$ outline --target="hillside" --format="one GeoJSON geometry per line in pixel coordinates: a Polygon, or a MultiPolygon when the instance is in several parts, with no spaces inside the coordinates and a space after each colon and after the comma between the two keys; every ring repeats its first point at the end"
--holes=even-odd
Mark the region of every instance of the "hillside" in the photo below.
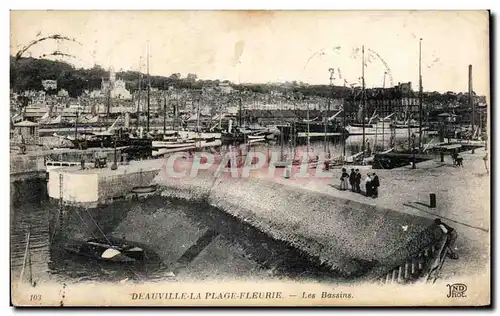
{"type": "MultiPolygon", "coordinates": [[[[42,90],[42,80],[50,79],[58,81],[58,87],[67,90],[71,97],[77,97],[85,90],[100,89],[102,78],[109,78],[109,72],[100,66],[96,66],[90,69],[76,68],[69,64],[64,62],[30,58],[17,58],[10,56],[10,87],[16,92],[21,92],[27,90],[42,90]]],[[[332,87],[325,85],[307,85],[300,83],[293,82],[284,84],[231,84],[234,89],[260,93],[268,93],[272,91],[278,91],[288,95],[292,94],[307,97],[318,96],[340,98],[344,97],[348,98],[352,96],[351,89],[338,86],[332,87]]],[[[200,89],[204,86],[212,84],[218,84],[220,80],[197,80],[195,75],[190,74],[187,78],[182,78],[180,74],[175,73],[169,76],[151,76],[151,87],[161,89],[171,86],[180,89],[200,89]]],[[[433,92],[425,92],[423,96],[424,101],[431,103],[451,104],[456,103],[467,104],[468,100],[467,94],[450,92],[443,93],[433,92]]],[[[140,73],[136,71],[117,72],[117,76],[126,82],[127,89],[132,92],[138,89],[139,77],[140,73]]],[[[397,93],[389,91],[381,94],[379,90],[367,89],[367,98],[389,98],[400,97],[397,93]]],[[[56,93],[56,91],[49,91],[49,93],[56,93]]],[[[146,74],[140,74],[145,78],[146,74]]]]}

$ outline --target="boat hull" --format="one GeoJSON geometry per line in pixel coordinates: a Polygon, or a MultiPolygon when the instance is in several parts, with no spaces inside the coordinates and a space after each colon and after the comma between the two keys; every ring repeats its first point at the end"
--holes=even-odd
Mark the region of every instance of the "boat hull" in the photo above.
{"type": "Polygon", "coordinates": [[[130,263],[143,261],[145,257],[143,248],[134,245],[130,245],[126,243],[107,239],[90,239],[88,240],[73,240],[66,244],[65,249],[67,251],[74,254],[90,258],[103,261],[121,263],[130,263]]]}
{"type": "MultiPolygon", "coordinates": [[[[396,128],[392,127],[392,129],[390,124],[383,124],[385,125],[379,124],[375,125],[371,124],[366,124],[364,130],[364,135],[374,135],[379,134],[379,135],[383,133],[389,135],[392,133],[401,134],[408,134],[408,127],[400,127],[402,126],[396,128]]],[[[357,125],[353,126],[349,124],[346,129],[350,135],[363,135],[363,127],[357,125]]],[[[419,127],[410,127],[410,134],[415,133],[419,133],[419,127]]]]}

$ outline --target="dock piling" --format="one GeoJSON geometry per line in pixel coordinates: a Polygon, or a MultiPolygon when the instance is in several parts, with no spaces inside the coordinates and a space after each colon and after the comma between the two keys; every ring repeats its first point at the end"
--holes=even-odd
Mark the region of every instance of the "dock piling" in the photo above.
{"type": "Polygon", "coordinates": [[[434,193],[430,193],[430,208],[436,208],[436,194],[434,193]]]}

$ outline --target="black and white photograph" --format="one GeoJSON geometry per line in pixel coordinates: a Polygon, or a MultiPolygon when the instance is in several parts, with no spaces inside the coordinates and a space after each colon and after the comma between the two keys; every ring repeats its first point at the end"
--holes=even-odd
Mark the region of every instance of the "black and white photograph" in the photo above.
{"type": "Polygon", "coordinates": [[[490,142],[490,11],[290,11],[282,10],[196,11],[10,10],[9,88],[10,192],[10,299],[13,306],[486,306],[491,305],[490,142]]]}

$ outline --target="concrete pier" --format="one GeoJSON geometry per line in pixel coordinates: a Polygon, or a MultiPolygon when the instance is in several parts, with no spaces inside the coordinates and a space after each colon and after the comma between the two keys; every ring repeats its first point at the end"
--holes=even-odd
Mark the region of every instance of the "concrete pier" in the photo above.
{"type": "MultiPolygon", "coordinates": [[[[194,177],[189,176],[189,161],[181,161],[176,168],[177,172],[187,170],[188,176],[175,179],[163,169],[154,182],[163,187],[162,195],[174,198],[205,202],[257,228],[275,239],[285,241],[347,275],[362,273],[366,266],[375,265],[380,272],[384,267],[395,267],[431,243],[435,232],[432,228],[432,220],[438,217],[456,229],[459,235],[457,242],[461,259],[446,264],[442,273],[449,276],[463,270],[463,265],[472,266],[480,278],[487,275],[485,263],[489,255],[482,246],[488,240],[489,188],[482,159],[486,152],[478,149],[474,155],[464,154],[464,168],[455,168],[448,159],[442,164],[437,159],[417,164],[417,170],[406,167],[390,170],[371,170],[366,167],[360,168],[363,175],[367,172],[377,172],[382,182],[377,200],[349,191],[340,191],[337,187],[340,170],[330,179],[309,178],[299,179],[293,175],[288,180],[282,175],[267,177],[267,171],[252,170],[249,177],[214,176],[216,167],[206,170],[199,170],[194,177]],[[437,208],[428,209],[429,193],[437,193],[437,208]]],[[[241,176],[241,167],[237,170],[241,176]]]]}
{"type": "Polygon", "coordinates": [[[61,200],[65,203],[81,206],[87,206],[92,207],[98,204],[103,204],[118,198],[126,196],[134,187],[149,185],[154,178],[158,173],[163,163],[162,160],[146,160],[142,161],[132,161],[125,165],[118,165],[117,170],[111,170],[109,161],[107,168],[97,169],[92,168],[83,170],[78,167],[70,167],[62,169],[56,169],[49,172],[48,191],[49,197],[54,199],[61,200]]]}

